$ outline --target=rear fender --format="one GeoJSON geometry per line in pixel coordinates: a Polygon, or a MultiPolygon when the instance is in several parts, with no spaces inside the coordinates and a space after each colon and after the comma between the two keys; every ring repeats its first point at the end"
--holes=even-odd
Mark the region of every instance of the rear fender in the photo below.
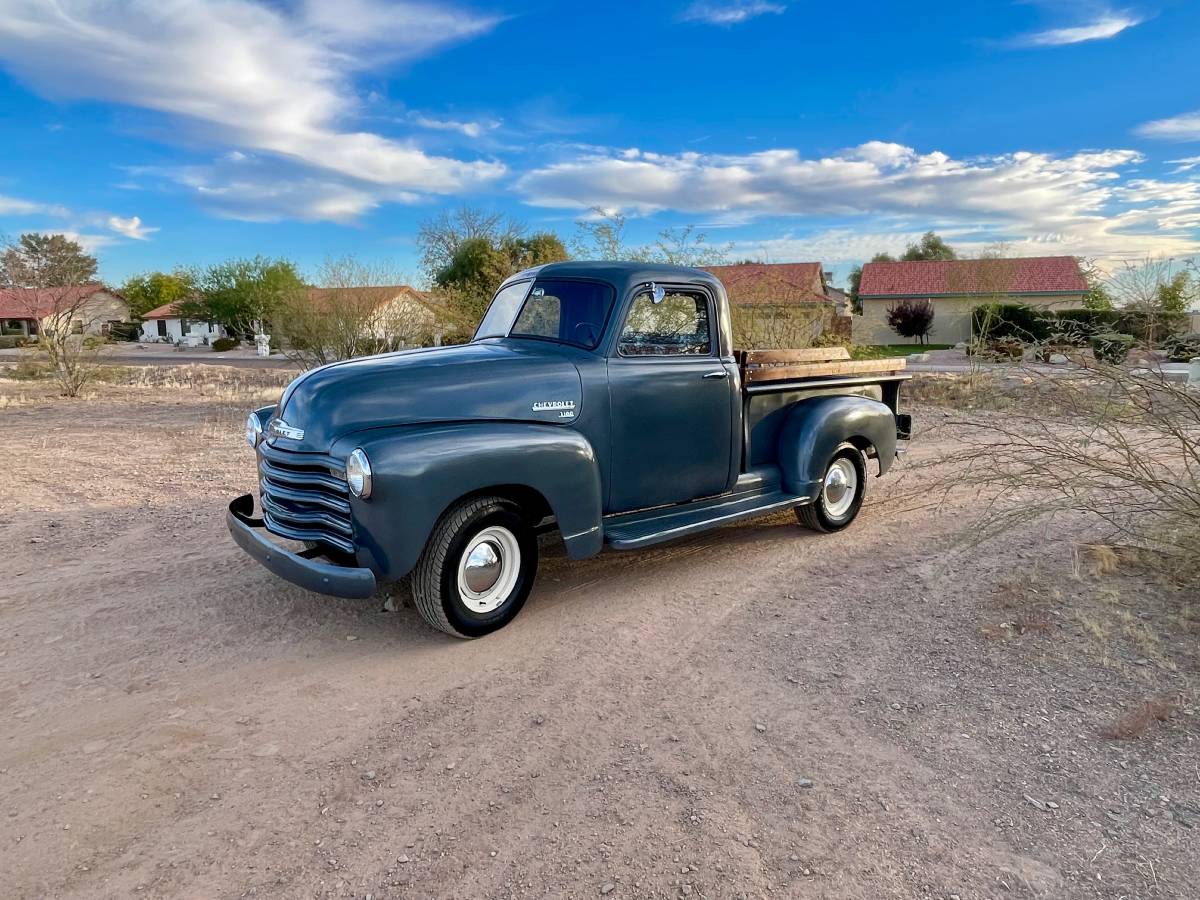
{"type": "Polygon", "coordinates": [[[829,459],[840,445],[849,442],[863,450],[871,449],[877,458],[880,475],[886,474],[896,456],[897,422],[889,406],[873,399],[857,396],[823,396],[799,401],[791,410],[780,433],[779,460],[785,489],[792,493],[813,498],[817,495],[829,459]]]}
{"type": "Polygon", "coordinates": [[[583,558],[598,553],[602,547],[600,478],[593,448],[579,432],[555,426],[511,423],[472,423],[373,429],[340,438],[332,454],[342,458],[359,446],[367,453],[372,469],[372,491],[369,500],[352,499],[360,564],[367,565],[388,580],[406,575],[415,565],[438,519],[456,500],[504,485],[538,492],[556,518],[570,558],[583,558]]]}

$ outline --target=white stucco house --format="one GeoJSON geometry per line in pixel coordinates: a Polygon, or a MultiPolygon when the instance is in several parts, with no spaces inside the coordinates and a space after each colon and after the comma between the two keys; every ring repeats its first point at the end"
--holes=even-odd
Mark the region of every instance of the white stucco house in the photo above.
{"type": "Polygon", "coordinates": [[[197,345],[206,344],[226,335],[225,329],[216,323],[186,318],[179,315],[175,303],[170,303],[152,310],[143,316],[140,340],[144,342],[161,342],[193,344],[197,345]]]}

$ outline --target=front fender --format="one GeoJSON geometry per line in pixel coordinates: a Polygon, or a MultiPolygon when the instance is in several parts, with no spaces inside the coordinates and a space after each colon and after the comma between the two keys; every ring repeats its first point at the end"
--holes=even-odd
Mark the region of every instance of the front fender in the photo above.
{"type": "Polygon", "coordinates": [[[827,463],[839,445],[850,441],[861,447],[865,444],[872,446],[877,454],[880,476],[887,472],[896,456],[897,426],[894,414],[887,405],[867,397],[839,395],[816,397],[798,402],[790,412],[780,434],[779,458],[785,489],[797,495],[816,497],[827,463]]]}
{"type": "Polygon", "coordinates": [[[470,423],[373,429],[345,436],[336,443],[331,454],[342,458],[360,446],[371,462],[373,486],[369,500],[352,499],[360,561],[390,580],[405,576],[415,565],[439,517],[459,498],[502,486],[518,486],[538,491],[546,500],[556,518],[570,557],[578,559],[596,554],[602,548],[600,476],[591,444],[576,431],[549,425],[509,423],[470,423]]]}

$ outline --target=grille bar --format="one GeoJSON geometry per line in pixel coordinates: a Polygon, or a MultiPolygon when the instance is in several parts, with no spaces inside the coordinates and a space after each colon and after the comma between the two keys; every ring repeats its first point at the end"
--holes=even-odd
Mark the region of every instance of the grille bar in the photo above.
{"type": "Polygon", "coordinates": [[[323,454],[299,453],[281,450],[264,442],[259,448],[260,497],[267,529],[286,538],[325,545],[346,553],[354,553],[354,531],[348,487],[345,481],[337,476],[343,469],[343,463],[323,454]]]}

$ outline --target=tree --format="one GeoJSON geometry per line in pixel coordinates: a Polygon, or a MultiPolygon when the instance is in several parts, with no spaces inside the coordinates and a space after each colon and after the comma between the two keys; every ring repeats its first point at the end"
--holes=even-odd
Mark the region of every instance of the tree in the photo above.
{"type": "Polygon", "coordinates": [[[84,252],[80,245],[60,234],[50,235],[27,233],[6,247],[0,257],[0,279],[5,287],[17,289],[30,318],[39,322],[38,348],[46,353],[53,374],[65,396],[75,397],[94,374],[100,342],[87,333],[94,331],[107,311],[92,303],[92,292],[82,289],[96,276],[97,258],[84,252]]]}
{"type": "Polygon", "coordinates": [[[305,286],[294,265],[290,261],[257,256],[250,259],[236,259],[212,266],[200,273],[197,280],[198,294],[181,301],[178,308],[181,316],[218,322],[237,335],[261,332],[273,313],[304,290],[305,286]]]}
{"type": "Polygon", "coordinates": [[[386,264],[366,263],[349,256],[325,261],[315,275],[318,288],[294,293],[284,299],[277,312],[275,326],[286,342],[285,354],[308,367],[375,353],[386,352],[429,343],[436,327],[434,312],[402,284],[403,279],[386,264]]]}
{"type": "Polygon", "coordinates": [[[465,242],[476,239],[482,239],[496,246],[507,240],[520,238],[526,230],[522,224],[495,211],[487,211],[474,207],[463,206],[453,211],[444,211],[439,215],[421,222],[418,227],[417,242],[421,250],[421,267],[426,277],[431,281],[435,280],[438,273],[450,265],[454,256],[465,242]]]}
{"type": "Polygon", "coordinates": [[[1087,290],[1083,296],[1083,305],[1085,309],[1100,311],[1112,311],[1115,307],[1114,300],[1106,285],[1103,271],[1099,267],[1095,259],[1084,257],[1077,258],[1081,273],[1087,285],[1087,290]]]}
{"type": "Polygon", "coordinates": [[[900,336],[908,338],[918,338],[920,343],[926,343],[934,321],[934,309],[930,300],[904,299],[890,305],[886,312],[888,326],[900,336]]]}
{"type": "Polygon", "coordinates": [[[1147,344],[1152,347],[1166,334],[1179,329],[1185,322],[1187,312],[1194,296],[1194,287],[1190,270],[1186,268],[1174,272],[1172,261],[1148,258],[1139,263],[1127,263],[1106,283],[1106,289],[1121,308],[1137,313],[1144,322],[1143,336],[1147,344]]]}
{"type": "Polygon", "coordinates": [[[460,243],[451,257],[449,263],[435,274],[434,283],[443,295],[458,337],[473,332],[499,286],[507,277],[526,268],[567,259],[568,254],[560,239],[552,233],[543,232],[524,237],[507,236],[499,240],[485,237],[468,238],[460,243]]]}
{"type": "MultiPolygon", "coordinates": [[[[861,313],[862,307],[859,295],[863,268],[860,264],[851,269],[848,279],[849,285],[849,291],[848,295],[856,312],[861,313]]],[[[895,260],[891,255],[885,252],[874,254],[870,262],[894,262],[895,260]]]]}
{"type": "Polygon", "coordinates": [[[950,260],[958,258],[956,252],[938,235],[932,231],[927,231],[918,242],[908,244],[904,253],[901,257],[901,261],[942,260],[950,260]]]}
{"type": "Polygon", "coordinates": [[[660,231],[656,240],[649,245],[631,245],[626,243],[624,234],[628,218],[617,211],[594,208],[596,218],[577,221],[577,231],[571,243],[575,257],[585,259],[643,261],[697,267],[727,264],[733,244],[712,245],[705,233],[697,231],[693,224],[679,228],[669,227],[660,231]]]}
{"type": "Polygon", "coordinates": [[[81,245],[61,234],[24,233],[15,243],[8,244],[0,258],[0,287],[52,288],[82,285],[94,281],[97,270],[97,260],[95,256],[85,253],[81,245]]]}
{"type": "Polygon", "coordinates": [[[188,269],[178,268],[169,273],[157,272],[142,273],[129,277],[119,291],[130,304],[131,315],[140,319],[146,313],[161,306],[186,300],[193,297],[197,290],[197,272],[188,269]]]}

